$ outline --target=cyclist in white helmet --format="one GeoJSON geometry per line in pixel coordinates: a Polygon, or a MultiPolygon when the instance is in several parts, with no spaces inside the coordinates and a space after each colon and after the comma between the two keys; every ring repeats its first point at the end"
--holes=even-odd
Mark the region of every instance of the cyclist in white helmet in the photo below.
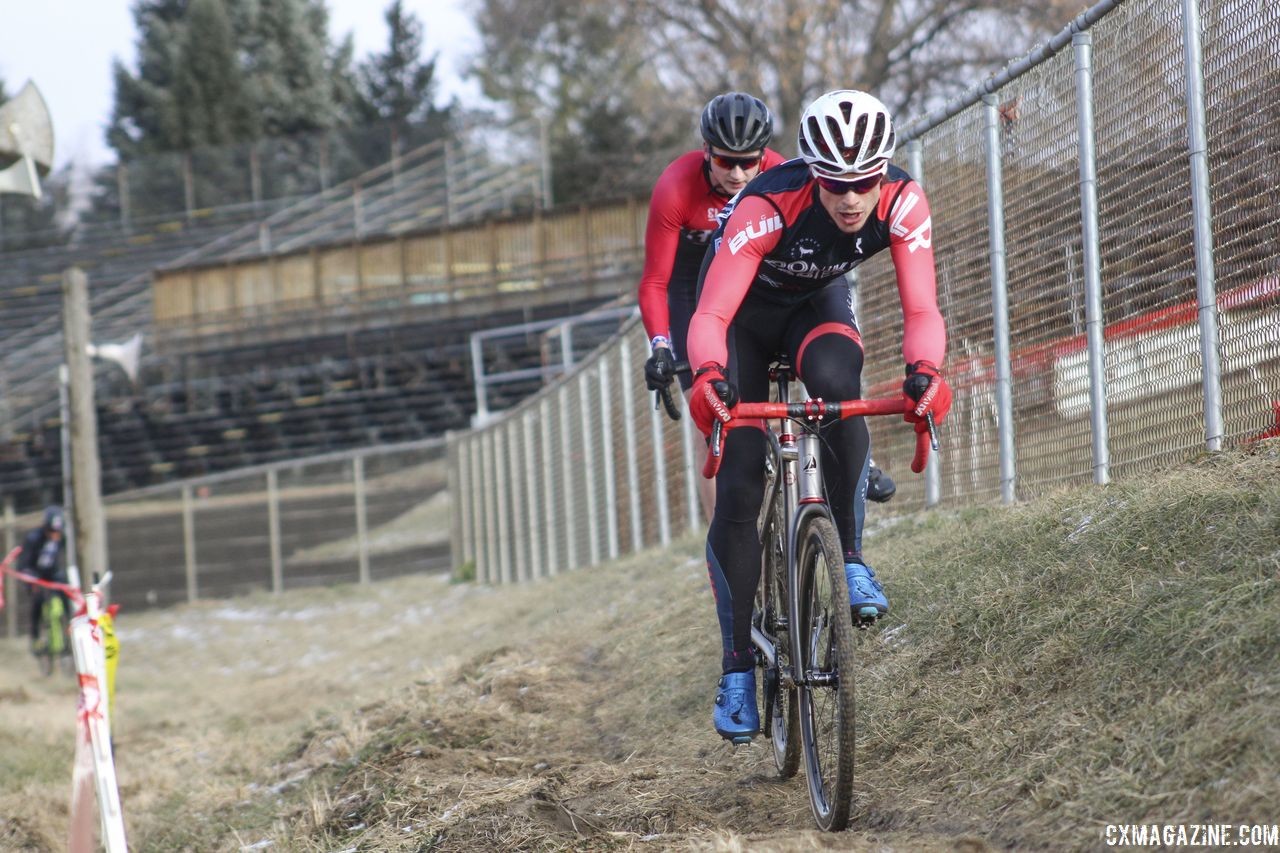
{"type": "MultiPolygon", "coordinates": [[[[811,396],[832,400],[860,398],[863,349],[843,275],[871,256],[888,248],[893,259],[904,318],[903,354],[907,378],[903,387],[912,408],[905,417],[923,432],[927,413],[942,422],[951,404],[951,392],[941,372],[947,334],[937,303],[929,205],[920,186],[890,162],[896,145],[892,117],[877,97],[855,90],[835,90],[818,97],[803,113],[797,138],[801,157],[764,172],[742,190],[727,209],[702,269],[698,304],[689,329],[689,360],[696,368],[689,409],[700,430],[709,435],[714,420],[729,421],[728,409],[738,401],[768,400],[768,364],[774,353],[785,352],[811,396]]],[[[722,674],[713,715],[716,730],[727,739],[756,734],[759,728],[749,624],[761,563],[761,547],[754,524],[763,497],[765,438],[758,426],[732,421],[726,434],[706,552],[723,640],[722,674]]],[[[888,612],[888,602],[881,583],[862,557],[862,530],[870,452],[869,434],[863,418],[844,420],[825,431],[824,465],[831,507],[843,546],[852,618],[869,622],[888,612]]]]}

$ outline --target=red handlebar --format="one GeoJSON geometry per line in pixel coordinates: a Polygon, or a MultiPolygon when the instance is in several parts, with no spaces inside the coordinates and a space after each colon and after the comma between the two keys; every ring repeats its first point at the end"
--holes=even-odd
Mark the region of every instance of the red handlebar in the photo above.
{"type": "MultiPolygon", "coordinates": [[[[862,416],[904,414],[908,407],[906,399],[899,397],[831,402],[812,400],[791,403],[751,402],[738,403],[731,411],[731,420],[744,419],[764,419],[831,420],[862,416]]],[[[715,422],[710,445],[702,473],[705,478],[714,478],[722,460],[721,445],[724,423],[715,422]]],[[[916,447],[910,469],[915,473],[921,473],[926,466],[931,445],[931,432],[916,432],[916,447]]]]}

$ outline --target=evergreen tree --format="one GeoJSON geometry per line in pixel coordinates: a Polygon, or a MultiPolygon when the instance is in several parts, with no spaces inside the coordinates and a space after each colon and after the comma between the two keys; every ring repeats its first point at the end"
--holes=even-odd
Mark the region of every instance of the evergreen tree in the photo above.
{"type": "Polygon", "coordinates": [[[223,145],[253,138],[258,131],[245,94],[245,86],[237,58],[235,37],[223,0],[191,0],[178,47],[178,65],[175,70],[173,88],[176,141],[181,149],[205,145],[223,145]]]}
{"type": "Polygon", "coordinates": [[[452,108],[437,108],[434,102],[436,83],[435,74],[438,54],[423,61],[423,25],[412,13],[405,10],[403,0],[395,0],[383,13],[389,32],[386,52],[372,55],[359,66],[357,77],[362,100],[360,106],[367,122],[386,122],[392,127],[401,150],[420,145],[446,134],[452,108]]]}

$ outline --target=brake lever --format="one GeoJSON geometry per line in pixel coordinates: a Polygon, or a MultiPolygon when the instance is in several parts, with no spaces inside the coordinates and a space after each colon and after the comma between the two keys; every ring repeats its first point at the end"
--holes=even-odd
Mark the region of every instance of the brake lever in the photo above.
{"type": "Polygon", "coordinates": [[[939,443],[936,426],[932,412],[927,412],[925,416],[930,439],[931,448],[934,453],[939,453],[939,443]]]}

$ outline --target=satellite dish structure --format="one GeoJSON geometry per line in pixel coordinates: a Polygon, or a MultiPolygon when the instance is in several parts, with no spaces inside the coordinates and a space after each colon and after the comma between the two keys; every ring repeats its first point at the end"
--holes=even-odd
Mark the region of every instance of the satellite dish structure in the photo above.
{"type": "Polygon", "coordinates": [[[52,167],[54,150],[54,136],[51,116],[43,97],[33,82],[27,82],[14,98],[0,105],[0,193],[16,193],[40,198],[42,194],[39,177],[48,174],[52,167]]]}
{"type": "Polygon", "coordinates": [[[120,343],[96,345],[89,343],[86,347],[87,354],[94,357],[113,361],[120,365],[128,376],[131,382],[136,382],[142,339],[142,333],[136,333],[125,342],[120,343]]]}

